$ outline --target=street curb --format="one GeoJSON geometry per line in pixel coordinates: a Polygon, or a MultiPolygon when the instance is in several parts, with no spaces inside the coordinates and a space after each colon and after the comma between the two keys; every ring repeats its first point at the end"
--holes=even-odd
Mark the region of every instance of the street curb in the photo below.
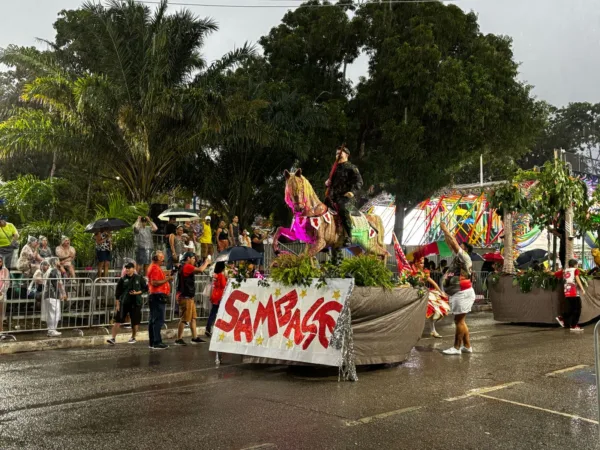
{"type": "MultiPolygon", "coordinates": [[[[96,335],[87,337],[63,337],[24,341],[9,341],[5,340],[0,343],[0,355],[28,352],[53,350],[60,349],[85,348],[100,346],[109,346],[106,341],[111,335],[96,335]]],[[[162,339],[176,339],[177,329],[162,329],[162,339]]],[[[129,332],[122,332],[117,335],[116,340],[117,344],[126,344],[131,336],[129,332]]],[[[149,338],[148,331],[139,331],[136,336],[137,343],[144,342],[148,342],[149,338]]],[[[205,327],[197,327],[198,336],[203,336],[205,331],[205,327]]],[[[184,337],[191,337],[191,331],[187,328],[184,332],[184,337]]]]}
{"type": "Polygon", "coordinates": [[[492,311],[492,305],[490,304],[484,304],[478,305],[476,304],[472,306],[472,312],[481,312],[492,311]]]}

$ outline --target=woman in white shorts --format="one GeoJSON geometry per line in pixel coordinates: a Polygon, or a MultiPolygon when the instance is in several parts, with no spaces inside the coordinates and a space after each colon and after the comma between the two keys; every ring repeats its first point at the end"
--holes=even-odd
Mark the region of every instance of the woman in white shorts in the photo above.
{"type": "Polygon", "coordinates": [[[469,331],[466,322],[466,314],[471,312],[472,307],[475,300],[475,294],[471,284],[472,266],[472,262],[469,254],[472,250],[471,244],[464,243],[460,246],[453,235],[449,231],[445,223],[441,223],[441,228],[444,233],[446,242],[455,255],[451,263],[448,270],[444,276],[443,285],[444,290],[449,297],[450,312],[454,315],[455,329],[455,337],[454,346],[442,352],[447,355],[459,355],[463,353],[472,353],[472,348],[470,342],[469,331]]]}

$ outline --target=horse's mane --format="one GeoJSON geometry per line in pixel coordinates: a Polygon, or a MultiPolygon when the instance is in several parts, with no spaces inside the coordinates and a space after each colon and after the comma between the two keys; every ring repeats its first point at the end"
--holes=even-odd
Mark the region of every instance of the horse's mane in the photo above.
{"type": "Polygon", "coordinates": [[[310,203],[319,202],[318,198],[310,182],[303,176],[298,177],[294,174],[292,174],[286,183],[285,196],[285,201],[288,206],[292,209],[294,208],[294,202],[292,196],[292,190],[297,190],[303,188],[304,198],[305,202],[310,203]],[[298,185],[302,184],[302,186],[298,185]]]}

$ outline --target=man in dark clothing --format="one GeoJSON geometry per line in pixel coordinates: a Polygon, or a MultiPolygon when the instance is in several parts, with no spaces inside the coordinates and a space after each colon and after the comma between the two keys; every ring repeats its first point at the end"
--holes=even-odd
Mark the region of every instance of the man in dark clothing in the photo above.
{"type": "Polygon", "coordinates": [[[169,270],[173,268],[173,265],[178,262],[173,260],[174,256],[172,250],[170,246],[170,237],[172,234],[176,234],[177,228],[176,217],[169,217],[169,221],[165,227],[164,237],[164,241],[166,249],[166,266],[169,270]]]}
{"type": "Polygon", "coordinates": [[[110,345],[116,345],[116,336],[121,324],[125,322],[127,315],[131,318],[132,336],[127,343],[136,344],[136,335],[141,322],[142,298],[142,294],[148,292],[148,287],[145,278],[135,272],[135,264],[129,263],[124,266],[126,271],[125,276],[120,278],[117,284],[115,296],[116,298],[116,307],[115,322],[112,329],[112,338],[107,340],[110,345]]]}
{"type": "Polygon", "coordinates": [[[336,162],[337,166],[331,177],[325,184],[329,189],[329,194],[326,199],[326,204],[331,207],[337,210],[343,228],[347,235],[344,241],[344,246],[351,246],[351,233],[352,227],[351,214],[355,207],[355,196],[362,187],[363,181],[358,168],[348,161],[350,153],[346,146],[341,146],[336,151],[336,162]]]}
{"type": "Polygon", "coordinates": [[[195,274],[203,272],[211,262],[211,256],[208,255],[203,265],[196,268],[196,255],[191,252],[186,252],[182,257],[182,264],[178,274],[178,285],[177,290],[180,315],[180,322],[178,328],[178,335],[175,344],[183,346],[187,345],[183,339],[183,333],[185,328],[185,324],[189,323],[192,334],[192,338],[191,342],[194,344],[205,342],[197,336],[196,320],[197,316],[195,301],[196,288],[195,285],[195,274]]]}
{"type": "Polygon", "coordinates": [[[256,228],[253,233],[251,241],[251,245],[254,250],[261,254],[261,258],[255,261],[256,265],[260,266],[264,265],[264,237],[258,228],[256,228]]]}

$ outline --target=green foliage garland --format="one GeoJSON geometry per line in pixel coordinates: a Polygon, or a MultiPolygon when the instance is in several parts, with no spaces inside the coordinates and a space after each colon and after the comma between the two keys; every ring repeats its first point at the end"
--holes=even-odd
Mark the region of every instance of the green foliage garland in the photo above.
{"type": "Polygon", "coordinates": [[[319,267],[315,267],[315,261],[307,255],[299,255],[283,254],[276,258],[271,269],[271,279],[287,286],[292,285],[311,286],[313,278],[319,279],[318,287],[322,287],[328,278],[337,278],[354,277],[356,286],[367,287],[381,287],[389,289],[394,287],[392,272],[387,269],[383,263],[374,256],[361,255],[356,257],[343,260],[339,266],[329,263],[325,263],[319,267]]]}
{"type": "Polygon", "coordinates": [[[374,256],[360,255],[360,256],[343,260],[340,266],[340,272],[345,276],[352,276],[355,280],[356,286],[373,287],[381,287],[389,289],[394,288],[394,283],[392,282],[393,274],[381,261],[374,256]]]}
{"type": "Polygon", "coordinates": [[[270,277],[275,281],[287,286],[292,285],[297,285],[310,287],[314,278],[320,278],[322,274],[321,270],[314,266],[314,262],[312,258],[305,254],[297,256],[292,254],[282,254],[276,258],[272,265],[270,277]]]}

